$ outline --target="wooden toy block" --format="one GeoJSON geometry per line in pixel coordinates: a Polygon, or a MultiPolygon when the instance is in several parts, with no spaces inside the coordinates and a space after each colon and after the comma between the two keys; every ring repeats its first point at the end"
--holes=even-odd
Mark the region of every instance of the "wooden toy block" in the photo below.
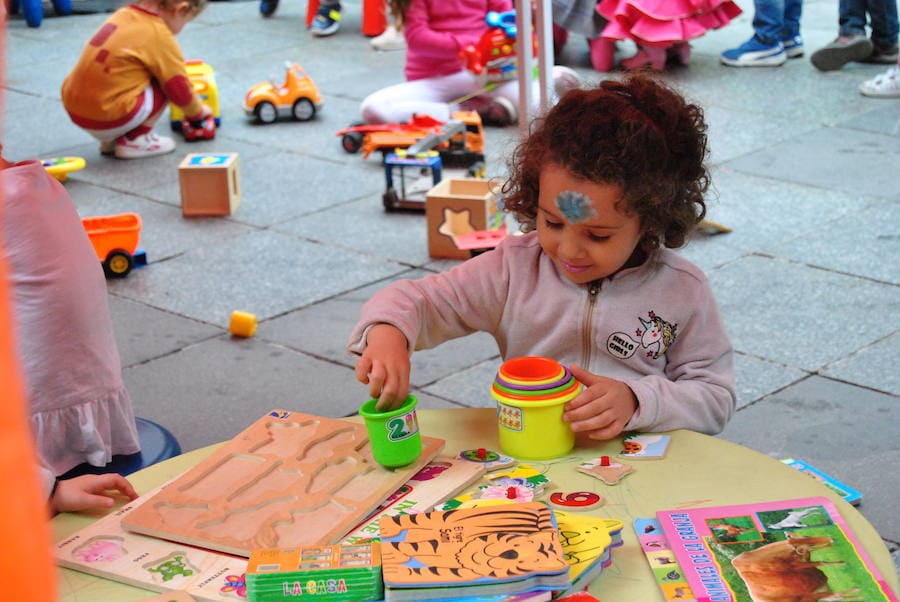
{"type": "Polygon", "coordinates": [[[186,156],[179,166],[179,174],[183,216],[214,216],[231,215],[236,209],[240,201],[239,172],[238,153],[191,153],[186,156]]]}
{"type": "Polygon", "coordinates": [[[453,238],[476,231],[497,230],[503,226],[503,214],[499,209],[497,196],[492,183],[488,180],[472,179],[451,179],[442,180],[426,194],[426,216],[428,232],[428,249],[430,257],[437,258],[466,259],[471,255],[468,250],[458,248],[453,238]]]}

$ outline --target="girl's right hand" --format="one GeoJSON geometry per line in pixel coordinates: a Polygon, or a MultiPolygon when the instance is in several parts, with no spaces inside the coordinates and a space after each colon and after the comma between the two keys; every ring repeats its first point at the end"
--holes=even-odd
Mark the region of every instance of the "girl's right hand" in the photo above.
{"type": "Polygon", "coordinates": [[[407,339],[399,329],[391,325],[382,323],[372,327],[366,335],[366,347],[356,365],[355,371],[357,379],[361,382],[369,385],[369,393],[372,398],[377,398],[376,410],[382,412],[399,407],[408,395],[409,387],[410,363],[407,339]]]}

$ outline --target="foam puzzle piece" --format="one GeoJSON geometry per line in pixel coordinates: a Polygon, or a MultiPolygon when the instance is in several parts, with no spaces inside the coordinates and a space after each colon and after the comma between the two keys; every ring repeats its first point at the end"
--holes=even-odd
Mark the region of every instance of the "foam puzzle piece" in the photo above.
{"type": "Polygon", "coordinates": [[[610,458],[606,455],[586,461],[580,464],[576,469],[581,472],[597,478],[609,485],[614,485],[627,475],[634,471],[634,468],[629,465],[610,458]]]}

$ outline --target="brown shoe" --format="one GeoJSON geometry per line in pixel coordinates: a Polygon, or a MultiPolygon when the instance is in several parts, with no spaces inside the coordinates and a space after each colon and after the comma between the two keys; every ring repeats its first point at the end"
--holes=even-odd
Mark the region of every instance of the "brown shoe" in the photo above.
{"type": "Polygon", "coordinates": [[[872,55],[874,46],[870,39],[863,35],[856,34],[849,36],[840,36],[824,47],[814,52],[810,59],[812,64],[821,71],[831,71],[840,69],[846,64],[853,61],[862,61],[872,55]]]}

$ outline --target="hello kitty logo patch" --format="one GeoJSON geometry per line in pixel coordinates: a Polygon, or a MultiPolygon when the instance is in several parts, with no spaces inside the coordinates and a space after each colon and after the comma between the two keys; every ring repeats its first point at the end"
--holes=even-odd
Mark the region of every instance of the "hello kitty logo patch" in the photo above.
{"type": "Polygon", "coordinates": [[[616,357],[622,359],[628,359],[639,350],[644,350],[645,356],[655,360],[663,357],[670,346],[674,343],[677,336],[677,325],[667,321],[657,315],[651,310],[647,313],[648,319],[638,317],[641,327],[635,329],[634,338],[629,334],[622,332],[616,332],[610,335],[606,342],[607,352],[616,357]]]}

